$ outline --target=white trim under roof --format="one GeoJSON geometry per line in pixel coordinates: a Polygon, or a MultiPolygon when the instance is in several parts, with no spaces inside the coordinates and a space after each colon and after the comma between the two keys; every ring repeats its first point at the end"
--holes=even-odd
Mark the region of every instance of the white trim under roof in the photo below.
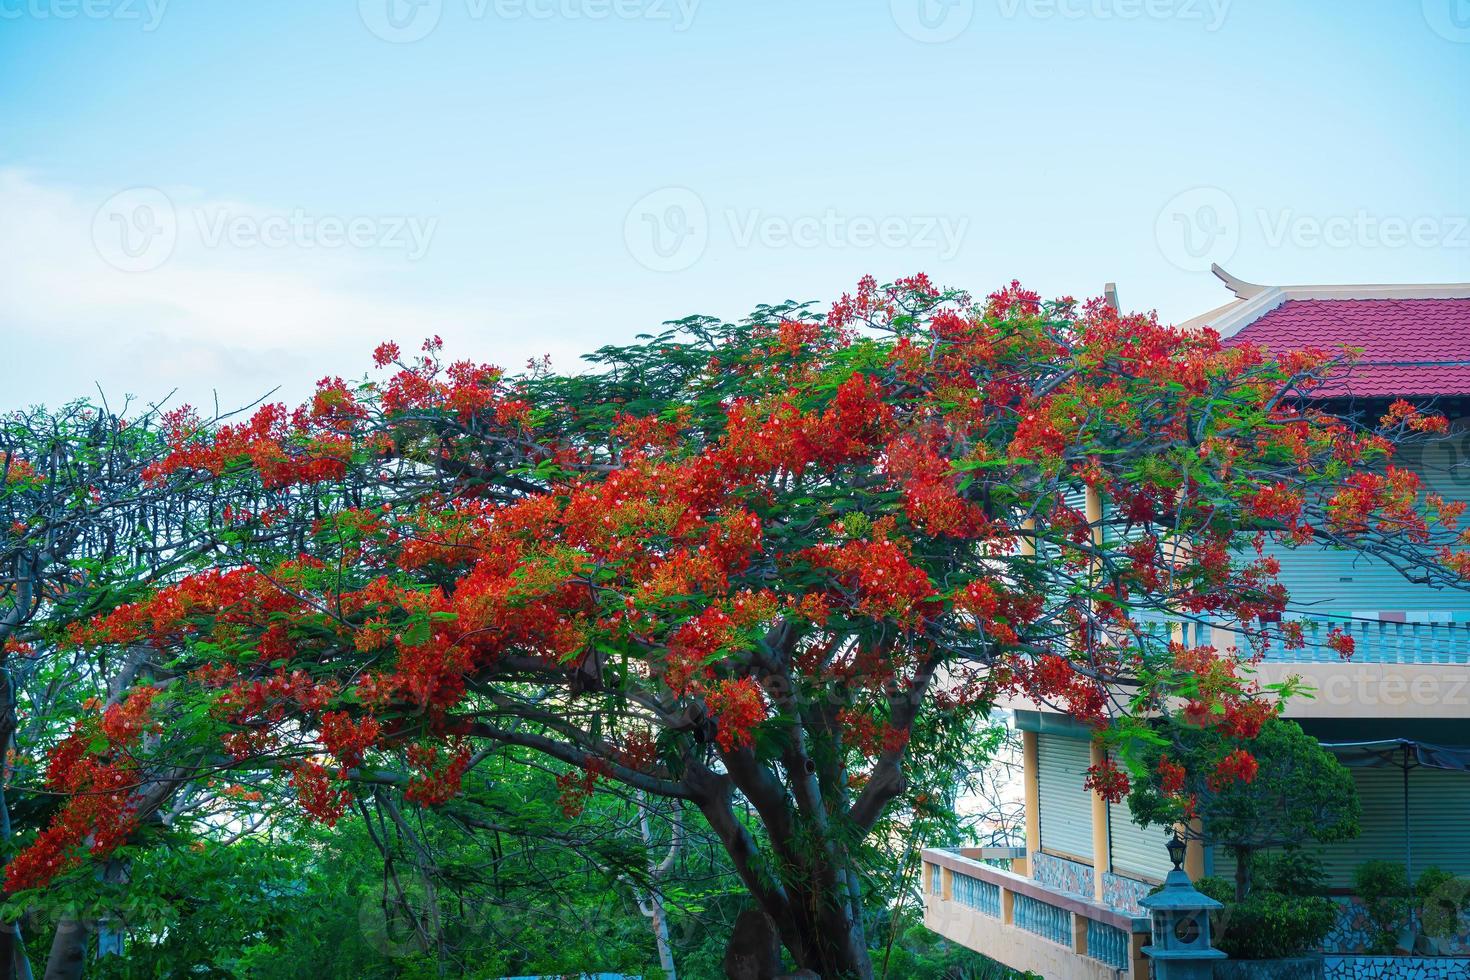
{"type": "Polygon", "coordinates": [[[1428,284],[1306,285],[1268,286],[1246,282],[1232,275],[1217,264],[1212,264],[1212,271],[1237,297],[1233,302],[1180,324],[1185,329],[1211,326],[1223,337],[1231,336],[1289,300],[1452,299],[1470,299],[1470,283],[1428,284]]]}

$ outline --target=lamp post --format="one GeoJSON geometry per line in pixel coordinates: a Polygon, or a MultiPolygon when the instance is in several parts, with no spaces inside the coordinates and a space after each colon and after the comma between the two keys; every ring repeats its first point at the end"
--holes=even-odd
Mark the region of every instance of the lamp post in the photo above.
{"type": "Polygon", "coordinates": [[[1173,866],[1160,891],[1141,900],[1139,904],[1150,912],[1152,927],[1152,943],[1142,951],[1153,960],[1155,980],[1208,980],[1213,975],[1213,962],[1227,957],[1225,953],[1211,946],[1210,913],[1224,906],[1196,890],[1183,868],[1187,842],[1176,828],[1166,844],[1173,866]]]}

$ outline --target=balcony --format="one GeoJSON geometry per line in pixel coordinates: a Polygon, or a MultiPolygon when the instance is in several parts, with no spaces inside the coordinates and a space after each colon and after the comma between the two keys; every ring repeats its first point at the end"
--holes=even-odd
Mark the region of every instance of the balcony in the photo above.
{"type": "MultiPolygon", "coordinates": [[[[1470,623],[1445,621],[1403,621],[1318,615],[1290,618],[1303,624],[1304,647],[1288,650],[1279,636],[1272,636],[1263,657],[1270,663],[1341,663],[1343,658],[1327,642],[1330,631],[1338,628],[1354,640],[1352,662],[1379,664],[1470,665],[1470,623]]],[[[1244,642],[1234,629],[1199,622],[1186,622],[1184,641],[1191,645],[1212,645],[1221,649],[1244,642]]],[[[1150,634],[1165,641],[1171,637],[1174,624],[1154,621],[1145,627],[1150,634]]]]}
{"type": "Polygon", "coordinates": [[[1051,889],[1030,878],[985,862],[994,860],[1024,858],[1024,848],[969,848],[958,851],[923,849],[925,896],[924,924],[934,932],[1018,970],[1079,980],[1148,980],[1150,965],[1141,948],[1149,942],[1148,918],[1135,917],[1082,896],[1051,889]]]}
{"type": "Polygon", "coordinates": [[[1327,644],[1328,633],[1336,627],[1354,639],[1353,661],[1363,663],[1470,665],[1470,624],[1449,622],[1402,622],[1336,617],[1310,617],[1303,620],[1305,647],[1288,651],[1277,637],[1267,649],[1265,659],[1269,661],[1306,663],[1341,662],[1341,656],[1327,644]]]}

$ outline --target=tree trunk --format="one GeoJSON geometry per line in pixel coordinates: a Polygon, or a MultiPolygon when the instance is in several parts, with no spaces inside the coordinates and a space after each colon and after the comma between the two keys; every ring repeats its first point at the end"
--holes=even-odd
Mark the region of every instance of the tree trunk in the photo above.
{"type": "Polygon", "coordinates": [[[81,980],[84,974],[88,929],[84,922],[67,916],[59,922],[48,959],[44,980],[81,980]]]}
{"type": "Polygon", "coordinates": [[[1251,875],[1252,849],[1243,847],[1233,849],[1236,858],[1235,881],[1235,896],[1237,902],[1243,901],[1250,895],[1252,884],[1251,875]]]}
{"type": "MultiPolygon", "coordinates": [[[[649,862],[650,889],[647,901],[639,900],[640,910],[650,919],[661,967],[667,980],[677,980],[677,972],[670,941],[666,911],[662,900],[661,881],[673,868],[683,841],[682,802],[675,807],[673,828],[669,850],[663,860],[657,863],[649,862]]],[[[652,847],[654,840],[649,814],[648,794],[640,791],[637,796],[641,837],[645,847],[652,847]]]]}
{"type": "Polygon", "coordinates": [[[6,924],[0,923],[0,980],[33,980],[33,974],[25,948],[20,922],[6,924]]]}
{"type": "Polygon", "coordinates": [[[783,945],[799,967],[827,980],[871,980],[875,976],[860,924],[838,923],[833,916],[818,916],[819,922],[836,927],[834,932],[825,932],[820,928],[802,928],[802,941],[795,946],[785,937],[786,930],[778,930],[766,914],[753,909],[741,914],[727,948],[724,963],[726,974],[731,980],[773,980],[786,974],[780,963],[779,950],[783,945]]]}
{"type": "Polygon", "coordinates": [[[782,943],[776,927],[764,912],[753,908],[742,912],[737,918],[725,951],[722,966],[728,980],[772,980],[782,972],[781,953],[782,943]]]}
{"type": "MultiPolygon", "coordinates": [[[[32,969],[24,942],[20,922],[0,923],[0,980],[33,980],[32,969]]],[[[0,754],[8,760],[13,749],[17,724],[16,695],[12,682],[12,672],[5,666],[0,672],[0,754]]],[[[13,834],[5,788],[11,776],[9,761],[0,763],[0,840],[8,845],[13,834]]]]}
{"type": "Polygon", "coordinates": [[[677,980],[677,972],[671,946],[666,914],[661,897],[655,892],[651,898],[651,918],[660,964],[667,980],[677,980]]]}
{"type": "MultiPolygon", "coordinates": [[[[97,924],[97,947],[96,954],[99,959],[108,956],[120,956],[124,953],[125,943],[125,923],[116,913],[103,913],[97,924]]],[[[128,879],[128,863],[110,858],[99,872],[99,878],[106,883],[126,883],[128,879]]]]}
{"type": "Polygon", "coordinates": [[[839,873],[841,883],[835,891],[819,898],[818,902],[827,907],[819,917],[819,934],[812,937],[809,946],[816,953],[809,962],[797,961],[799,966],[811,970],[824,978],[841,978],[845,980],[871,980],[875,975],[865,938],[860,908],[854,908],[848,904],[848,886],[846,873],[839,873]]]}

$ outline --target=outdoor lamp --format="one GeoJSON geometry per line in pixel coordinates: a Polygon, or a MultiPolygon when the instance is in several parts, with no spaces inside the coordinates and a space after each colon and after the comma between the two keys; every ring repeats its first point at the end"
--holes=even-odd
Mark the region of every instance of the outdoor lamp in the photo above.
{"type": "Polygon", "coordinates": [[[1166,847],[1175,870],[1182,870],[1186,855],[1187,843],[1183,836],[1176,828],[1167,841],[1166,847]]]}
{"type": "Polygon", "coordinates": [[[1152,942],[1142,950],[1153,962],[1155,980],[1211,980],[1214,961],[1225,958],[1226,954],[1211,946],[1210,913],[1223,907],[1220,903],[1198,892],[1183,869],[1186,847],[1184,836],[1176,828],[1165,844],[1174,867],[1168,874],[1161,890],[1142,899],[1139,904],[1150,913],[1152,942]]]}

